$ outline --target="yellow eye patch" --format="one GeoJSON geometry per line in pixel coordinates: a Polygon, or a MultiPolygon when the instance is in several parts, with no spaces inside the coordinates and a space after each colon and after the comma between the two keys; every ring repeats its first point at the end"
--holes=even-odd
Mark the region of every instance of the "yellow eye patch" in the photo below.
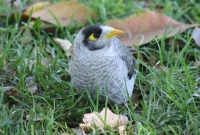
{"type": "Polygon", "coordinates": [[[94,37],[94,33],[92,33],[89,37],[89,39],[93,41],[98,39],[94,37]]]}

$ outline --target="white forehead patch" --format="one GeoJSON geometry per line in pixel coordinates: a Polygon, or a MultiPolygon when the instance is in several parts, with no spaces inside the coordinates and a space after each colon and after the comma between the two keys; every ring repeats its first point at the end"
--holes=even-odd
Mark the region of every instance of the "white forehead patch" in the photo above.
{"type": "Polygon", "coordinates": [[[103,32],[103,33],[107,33],[113,30],[114,28],[107,26],[99,26],[102,28],[103,32]]]}

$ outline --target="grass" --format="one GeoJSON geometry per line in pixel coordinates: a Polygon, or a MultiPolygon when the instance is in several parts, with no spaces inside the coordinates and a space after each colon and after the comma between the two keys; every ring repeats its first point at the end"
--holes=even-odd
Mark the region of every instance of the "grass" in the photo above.
{"type": "MultiPolygon", "coordinates": [[[[49,32],[39,29],[31,30],[33,38],[28,42],[24,38],[24,34],[29,31],[22,31],[17,29],[20,24],[20,18],[16,17],[12,18],[7,17],[1,18],[0,27],[0,93],[0,134],[4,135],[19,134],[46,134],[73,133],[72,128],[77,127],[82,121],[83,114],[95,111],[100,111],[106,104],[99,103],[88,96],[88,99],[84,99],[83,96],[77,94],[76,90],[70,86],[70,77],[64,68],[68,68],[68,59],[58,46],[52,41],[52,37],[66,38],[72,41],[75,33],[79,30],[74,25],[66,28],[58,28],[59,31],[49,32]],[[38,90],[35,94],[29,92],[30,86],[37,86],[38,90]],[[14,90],[11,94],[3,91],[9,87],[13,87],[14,90]],[[30,77],[34,78],[31,84],[26,81],[30,77]]],[[[193,66],[194,62],[200,61],[200,49],[191,38],[192,29],[171,38],[154,41],[138,48],[138,56],[142,55],[143,57],[138,58],[138,74],[135,85],[134,91],[141,93],[141,99],[136,103],[127,105],[129,106],[108,105],[113,112],[118,114],[127,115],[130,121],[128,125],[127,129],[134,129],[133,133],[128,134],[148,135],[146,134],[157,135],[170,134],[178,135],[182,134],[189,135],[196,135],[200,134],[200,96],[194,96],[194,93],[200,94],[200,68],[193,66]]],[[[200,8],[197,0],[184,1],[178,0],[177,1],[165,0],[165,2],[159,0],[149,1],[149,6],[151,10],[156,10],[173,18],[185,23],[199,23],[200,19],[200,8]]],[[[83,0],[78,1],[89,7],[101,17],[97,22],[102,22],[113,17],[132,11],[144,9],[141,5],[136,6],[131,4],[131,0],[124,1],[100,0],[89,1],[83,0]]],[[[7,12],[11,9],[5,6],[0,6],[0,14],[7,12]]],[[[96,23],[94,19],[91,23],[96,23]]],[[[24,7],[27,3],[23,2],[24,7]]],[[[110,130],[111,134],[114,131],[110,130]]]]}

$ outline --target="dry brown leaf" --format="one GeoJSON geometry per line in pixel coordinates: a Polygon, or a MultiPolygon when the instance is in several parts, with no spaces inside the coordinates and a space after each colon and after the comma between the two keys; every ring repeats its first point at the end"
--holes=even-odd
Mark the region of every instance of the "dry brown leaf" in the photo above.
{"type": "Polygon", "coordinates": [[[126,135],[127,133],[125,127],[126,126],[120,126],[119,128],[118,126],[119,134],[120,135],[126,135]]]}
{"type": "Polygon", "coordinates": [[[58,23],[55,19],[54,16],[56,17],[59,22],[62,26],[66,26],[73,21],[74,22],[78,22],[84,24],[88,21],[87,17],[95,18],[96,17],[95,13],[88,9],[86,7],[75,1],[67,1],[65,2],[60,2],[49,6],[32,14],[32,18],[36,19],[36,18],[40,17],[41,20],[47,22],[57,25],[58,25],[58,23]]]}
{"type": "Polygon", "coordinates": [[[17,91],[14,89],[17,87],[11,86],[7,86],[3,87],[0,87],[0,91],[1,89],[6,95],[11,96],[18,97],[19,95],[17,91]]]}
{"type": "Polygon", "coordinates": [[[154,67],[156,71],[160,71],[165,72],[167,73],[169,70],[169,68],[165,66],[161,66],[160,64],[156,64],[154,67]]]}
{"type": "Polygon", "coordinates": [[[93,113],[85,114],[83,119],[83,123],[84,122],[94,127],[96,126],[100,127],[104,127],[105,125],[105,124],[110,126],[111,127],[117,127],[122,125],[126,125],[128,122],[128,118],[125,116],[115,114],[111,111],[109,110],[111,109],[105,109],[105,108],[99,113],[93,113]],[[102,118],[103,120],[103,121],[101,120],[102,118]]]}
{"type": "Polygon", "coordinates": [[[141,45],[149,42],[155,38],[158,39],[163,37],[168,37],[173,36],[180,32],[182,32],[189,28],[194,27],[197,25],[188,24],[184,24],[173,19],[167,16],[152,11],[148,11],[142,12],[143,11],[136,13],[124,19],[116,19],[107,21],[106,24],[115,28],[118,29],[125,31],[125,34],[122,34],[117,37],[128,46],[132,46],[133,44],[137,45],[141,45]]]}
{"type": "Polygon", "coordinates": [[[30,15],[32,11],[32,14],[38,11],[44,9],[42,8],[47,7],[53,4],[52,2],[46,2],[48,1],[44,2],[45,1],[36,3],[33,5],[29,7],[24,11],[22,16],[25,15],[30,15]]]}
{"type": "MultiPolygon", "coordinates": [[[[107,126],[111,127],[116,129],[121,126],[126,126],[127,123],[128,125],[128,121],[129,122],[127,117],[125,116],[120,115],[116,114],[114,114],[111,110],[110,112],[109,108],[105,108],[99,113],[95,112],[86,114],[84,114],[83,122],[85,123],[81,124],[80,123],[80,127],[85,131],[89,131],[87,130],[90,129],[94,130],[98,128],[105,128],[107,126]]],[[[122,129],[120,129],[120,132],[126,133],[124,132],[126,131],[122,131],[122,129]]],[[[106,129],[105,130],[106,132],[106,129]]]]}
{"type": "Polygon", "coordinates": [[[66,56],[71,56],[72,52],[72,44],[69,40],[65,39],[64,40],[59,38],[53,38],[54,41],[59,45],[60,45],[63,50],[66,54],[66,56]]]}
{"type": "Polygon", "coordinates": [[[140,99],[141,101],[141,92],[137,91],[133,92],[133,93],[131,97],[131,100],[133,104],[136,104],[140,99]]]}
{"type": "Polygon", "coordinates": [[[192,37],[194,39],[196,44],[200,47],[200,28],[198,27],[196,27],[193,32],[192,37]]]}

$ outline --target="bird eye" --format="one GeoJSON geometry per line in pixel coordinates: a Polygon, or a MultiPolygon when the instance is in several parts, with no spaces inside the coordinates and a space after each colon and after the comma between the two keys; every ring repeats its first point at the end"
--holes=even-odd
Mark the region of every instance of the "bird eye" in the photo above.
{"type": "Polygon", "coordinates": [[[89,39],[94,41],[98,39],[100,35],[101,34],[96,33],[92,33],[89,37],[89,39]]]}
{"type": "Polygon", "coordinates": [[[98,33],[94,33],[94,37],[97,38],[101,37],[100,36],[100,34],[98,33]]]}

